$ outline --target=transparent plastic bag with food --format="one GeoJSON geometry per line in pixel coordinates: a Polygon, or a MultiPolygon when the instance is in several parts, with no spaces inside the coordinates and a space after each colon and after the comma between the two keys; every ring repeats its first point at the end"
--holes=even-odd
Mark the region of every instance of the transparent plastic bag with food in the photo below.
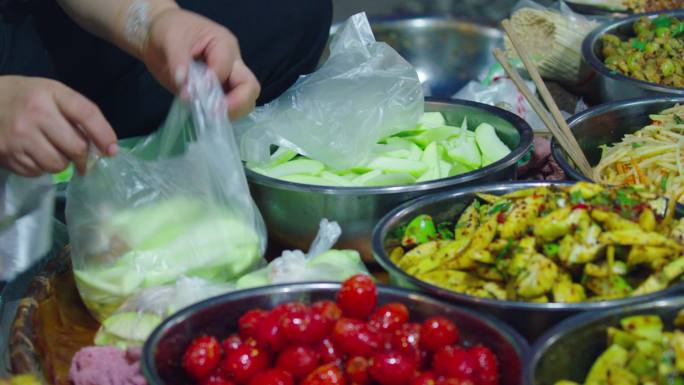
{"type": "Polygon", "coordinates": [[[379,139],[415,127],[423,113],[424,99],[421,83],[414,68],[386,43],[376,42],[364,12],[353,16],[340,27],[331,41],[329,59],[313,74],[300,77],[294,85],[278,98],[262,107],[257,108],[252,114],[235,124],[243,160],[253,164],[265,164],[269,161],[273,145],[288,149],[337,169],[345,169],[355,166],[368,158],[379,139]]]}
{"type": "Polygon", "coordinates": [[[212,282],[228,282],[259,266],[265,249],[266,233],[263,221],[251,198],[230,121],[227,116],[223,91],[215,75],[202,64],[194,62],[189,70],[188,82],[186,86],[187,100],[176,100],[163,127],[131,148],[111,158],[93,156],[87,175],[75,177],[69,185],[66,211],[74,272],[80,294],[89,311],[102,322],[130,297],[146,288],[174,283],[181,277],[197,277],[212,282]]]}
{"type": "Polygon", "coordinates": [[[239,279],[236,283],[237,289],[242,289],[273,284],[293,282],[320,281],[342,281],[356,274],[362,273],[369,274],[358,252],[354,250],[337,250],[333,248],[341,234],[341,227],[335,222],[322,219],[320,223],[319,231],[307,254],[300,250],[285,250],[281,256],[275,259],[266,267],[248,274],[239,279]]]}

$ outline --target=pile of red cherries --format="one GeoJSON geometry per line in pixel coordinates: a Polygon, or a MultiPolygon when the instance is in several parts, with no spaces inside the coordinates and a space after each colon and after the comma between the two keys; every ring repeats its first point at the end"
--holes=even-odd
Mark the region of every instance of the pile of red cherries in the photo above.
{"type": "Polygon", "coordinates": [[[182,365],[188,376],[198,385],[476,385],[499,385],[498,362],[489,347],[478,345],[467,348],[459,344],[459,328],[448,318],[437,316],[429,318],[420,323],[410,322],[410,313],[404,304],[393,302],[377,307],[377,289],[369,275],[355,275],[344,282],[334,301],[319,301],[308,306],[300,302],[281,304],[270,310],[252,309],[240,317],[237,332],[220,341],[216,337],[204,335],[193,340],[184,353],[182,365]]]}

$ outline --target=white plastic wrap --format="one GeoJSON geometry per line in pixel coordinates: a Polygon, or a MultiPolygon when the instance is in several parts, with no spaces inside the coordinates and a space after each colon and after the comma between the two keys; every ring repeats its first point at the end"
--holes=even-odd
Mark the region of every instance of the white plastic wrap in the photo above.
{"type": "Polygon", "coordinates": [[[365,14],[361,13],[351,17],[336,33],[330,45],[330,57],[316,72],[302,77],[280,97],[265,106],[257,108],[252,114],[235,124],[243,160],[256,164],[262,164],[268,161],[272,145],[288,148],[334,168],[345,169],[363,162],[371,153],[373,147],[380,138],[414,127],[423,113],[424,103],[423,91],[415,69],[393,49],[385,43],[376,42],[365,14]]]}
{"type": "Polygon", "coordinates": [[[94,159],[86,177],[75,177],[69,185],[66,211],[74,271],[79,292],[89,310],[101,322],[130,297],[146,288],[174,283],[181,277],[198,277],[208,281],[221,283],[234,279],[259,265],[265,246],[266,234],[262,219],[251,198],[230,123],[227,116],[223,90],[215,76],[203,65],[194,62],[189,71],[187,90],[188,101],[177,100],[160,130],[132,148],[114,157],[94,159]]]}
{"type": "Polygon", "coordinates": [[[321,281],[341,281],[355,274],[363,273],[369,274],[358,252],[351,250],[333,250],[332,248],[341,235],[341,228],[337,223],[322,219],[317,236],[312,243],[308,253],[298,250],[287,250],[279,257],[275,259],[266,267],[246,275],[236,282],[237,287],[241,289],[271,284],[276,284],[292,282],[321,281]]]}
{"type": "Polygon", "coordinates": [[[51,244],[51,235],[54,204],[54,192],[50,175],[34,178],[27,178],[18,176],[0,169],[0,281],[8,281],[29,268],[49,251],[51,244]]]}

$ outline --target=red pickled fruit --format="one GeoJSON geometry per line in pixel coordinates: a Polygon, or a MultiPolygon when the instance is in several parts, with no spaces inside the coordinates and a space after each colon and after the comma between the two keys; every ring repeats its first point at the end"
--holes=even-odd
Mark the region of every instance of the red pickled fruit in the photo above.
{"type": "Polygon", "coordinates": [[[379,333],[371,329],[365,322],[354,319],[346,318],[341,318],[335,325],[332,337],[335,344],[342,352],[352,356],[370,357],[375,351],[381,347],[382,343],[382,339],[379,333]]]}
{"type": "Polygon", "coordinates": [[[377,302],[377,289],[372,279],[368,275],[362,274],[358,274],[344,281],[336,297],[337,303],[346,317],[361,319],[366,319],[372,313],[376,306],[377,302]]]}
{"type": "Polygon", "coordinates": [[[221,343],[224,352],[227,354],[227,353],[237,349],[243,342],[239,335],[235,334],[231,334],[231,335],[224,339],[221,343]]]}
{"type": "Polygon", "coordinates": [[[261,309],[254,309],[247,312],[240,317],[238,322],[238,326],[239,334],[242,339],[246,339],[250,337],[256,338],[258,334],[260,323],[265,319],[268,314],[267,312],[261,309]]]}
{"type": "Polygon", "coordinates": [[[318,366],[318,353],[311,347],[304,345],[291,345],[282,350],[279,355],[276,362],[276,367],[290,373],[297,382],[304,378],[318,366]]]}
{"type": "Polygon", "coordinates": [[[450,320],[444,317],[431,317],[424,321],[421,328],[420,341],[421,346],[429,351],[434,352],[445,346],[455,344],[459,338],[459,331],[457,326],[450,320]]]}
{"type": "Polygon", "coordinates": [[[318,367],[303,380],[299,385],[346,385],[346,381],[343,373],[338,364],[330,363],[318,367]]]}
{"type": "Polygon", "coordinates": [[[235,383],[219,374],[213,374],[211,375],[200,382],[200,385],[235,385],[235,383]]]}
{"type": "Polygon", "coordinates": [[[381,332],[392,332],[398,329],[409,320],[409,312],[406,306],[400,303],[394,302],[380,306],[372,315],[371,314],[369,323],[371,327],[381,332]]]}
{"type": "Polygon", "coordinates": [[[411,385],[436,385],[437,378],[434,374],[434,373],[427,371],[429,372],[425,372],[421,373],[412,380],[411,385]]]}
{"type": "Polygon", "coordinates": [[[499,383],[499,376],[497,360],[493,352],[489,348],[482,346],[477,346],[469,349],[468,353],[472,356],[476,363],[476,367],[475,372],[478,385],[495,385],[499,383]]]}
{"type": "Polygon", "coordinates": [[[312,312],[309,308],[287,312],[281,320],[280,327],[285,337],[290,341],[300,343],[314,343],[323,339],[329,332],[330,328],[327,322],[319,314],[312,312]]]}
{"type": "Polygon", "coordinates": [[[408,323],[403,325],[392,334],[392,338],[390,340],[391,347],[396,350],[406,353],[414,351],[419,349],[420,345],[421,325],[416,323],[408,323]]]}
{"type": "Polygon", "coordinates": [[[366,358],[358,356],[348,359],[345,366],[345,371],[348,378],[353,385],[366,385],[370,384],[369,366],[369,362],[366,358]]]}
{"type": "Polygon", "coordinates": [[[259,347],[255,347],[244,344],[235,350],[229,353],[221,364],[221,368],[225,373],[229,374],[232,379],[239,384],[247,384],[254,375],[270,367],[270,358],[266,350],[259,347]]]}
{"type": "Polygon", "coordinates": [[[264,371],[257,374],[250,380],[249,385],[294,385],[294,381],[291,374],[281,369],[269,369],[264,371]]]}
{"type": "Polygon", "coordinates": [[[211,375],[220,363],[222,352],[221,346],[216,338],[209,336],[201,336],[192,341],[184,353],[182,364],[185,371],[189,376],[197,380],[201,380],[211,375]]]}
{"type": "Polygon", "coordinates": [[[409,384],[413,378],[416,368],[416,364],[413,359],[397,351],[375,353],[371,358],[369,372],[372,379],[383,385],[402,385],[409,384]]]}
{"type": "Polygon", "coordinates": [[[315,349],[319,356],[321,363],[324,364],[338,362],[342,357],[342,352],[334,345],[333,341],[329,338],[325,338],[320,342],[316,345],[315,349]]]}
{"type": "Polygon", "coordinates": [[[286,311],[275,311],[275,309],[265,317],[260,323],[257,335],[256,340],[260,346],[264,346],[273,351],[278,351],[284,347],[286,343],[286,339],[280,326],[283,317],[286,311]]]}
{"type": "Polygon", "coordinates": [[[474,379],[475,377],[477,364],[472,355],[462,347],[450,346],[445,346],[436,352],[433,357],[432,367],[436,374],[449,378],[464,379],[474,379]]]}
{"type": "Polygon", "coordinates": [[[315,302],[311,306],[311,310],[315,313],[320,314],[324,319],[333,324],[342,317],[342,311],[339,307],[334,301],[328,300],[324,300],[315,302]]]}
{"type": "Polygon", "coordinates": [[[436,385],[476,385],[476,383],[469,379],[454,378],[442,377],[441,377],[437,380],[436,385]]]}

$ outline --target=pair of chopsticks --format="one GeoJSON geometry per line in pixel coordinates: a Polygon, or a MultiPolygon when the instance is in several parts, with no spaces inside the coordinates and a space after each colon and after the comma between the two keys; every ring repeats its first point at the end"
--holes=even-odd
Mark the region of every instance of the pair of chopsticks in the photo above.
{"type": "Polygon", "coordinates": [[[540,100],[531,92],[516,69],[511,66],[506,55],[498,47],[493,50],[494,55],[514,83],[540,117],[549,130],[584,175],[593,180],[593,170],[567,124],[544,82],[539,74],[538,70],[529,57],[518,36],[513,30],[509,20],[504,20],[501,25],[510,40],[517,54],[521,59],[526,69],[536,86],[551,114],[551,118],[540,100]]]}

